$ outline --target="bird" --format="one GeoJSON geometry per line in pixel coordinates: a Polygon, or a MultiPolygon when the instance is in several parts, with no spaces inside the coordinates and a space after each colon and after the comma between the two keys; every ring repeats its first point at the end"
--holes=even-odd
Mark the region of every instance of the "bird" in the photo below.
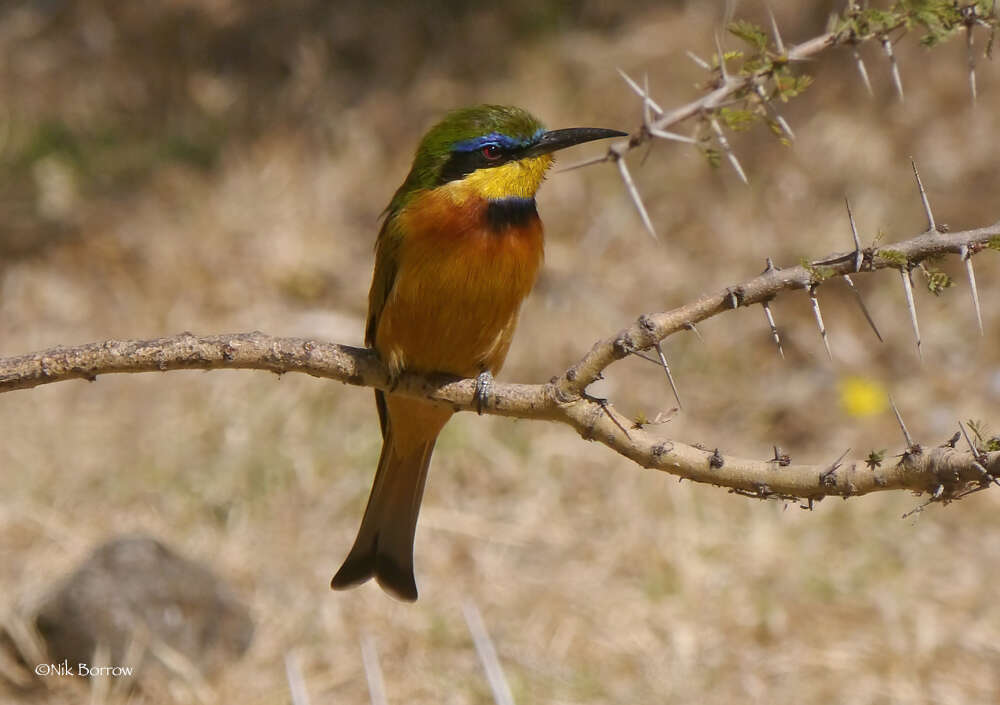
{"type": "MultiPolygon", "coordinates": [[[[595,140],[628,135],[621,131],[602,128],[548,129],[527,111],[518,107],[486,104],[451,110],[425,134],[418,146],[411,169],[386,208],[375,245],[375,257],[364,343],[375,350],[394,381],[403,373],[444,373],[476,380],[476,399],[482,404],[508,353],[522,302],[533,287],[543,259],[543,232],[534,197],[559,149],[595,140]]],[[[379,390],[374,391],[383,444],[369,498],[354,545],[330,584],[334,590],[349,589],[373,578],[385,592],[402,601],[411,602],[419,597],[413,571],[413,542],[424,486],[436,439],[454,411],[422,400],[379,390]]]]}

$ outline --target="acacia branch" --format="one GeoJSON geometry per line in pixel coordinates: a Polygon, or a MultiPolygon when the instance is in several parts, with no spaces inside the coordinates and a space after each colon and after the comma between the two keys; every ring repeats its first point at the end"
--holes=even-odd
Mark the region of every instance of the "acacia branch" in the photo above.
{"type": "Polygon", "coordinates": [[[842,47],[850,50],[869,94],[872,90],[867,71],[858,51],[860,44],[872,41],[880,43],[888,61],[894,86],[900,101],[904,99],[899,64],[892,48],[894,39],[918,27],[926,31],[920,42],[930,47],[964,30],[966,38],[970,89],[975,103],[976,89],[972,32],[976,25],[990,30],[990,42],[1000,22],[992,10],[985,16],[975,2],[965,4],[936,2],[933,11],[904,2],[895,2],[885,10],[862,8],[851,2],[839,16],[831,18],[826,32],[789,47],[781,38],[774,15],[770,15],[773,39],[769,40],[763,29],[747,22],[727,23],[727,30],[746,43],[746,51],[725,53],[717,35],[714,62],[705,61],[690,52],[689,56],[710,73],[702,96],[670,111],[663,110],[649,95],[648,84],[644,89],[619,69],[627,83],[643,100],[643,125],[626,139],[611,143],[604,156],[588,162],[613,161],[618,163],[622,178],[648,231],[656,238],[655,231],[630,173],[622,162],[627,152],[655,139],[675,140],[695,144],[716,164],[720,148],[743,182],[748,180],[720,124],[726,110],[730,111],[728,127],[735,129],[766,117],[782,139],[794,139],[794,133],[775,105],[798,95],[809,83],[808,76],[797,75],[793,68],[832,48],[842,47]],[[714,148],[710,137],[703,133],[698,139],[679,135],[669,129],[694,118],[714,134],[714,148]],[[734,75],[727,67],[727,60],[742,63],[734,75]]]}
{"type": "MultiPolygon", "coordinates": [[[[612,143],[603,158],[593,161],[620,161],[627,151],[640,147],[654,137],[665,139],[677,139],[698,144],[698,140],[680,137],[668,129],[693,118],[701,118],[726,105],[735,97],[770,79],[777,67],[791,63],[805,61],[830,48],[848,42],[847,37],[828,31],[793,47],[777,61],[755,71],[735,77],[724,72],[725,61],[719,56],[718,80],[708,93],[668,112],[663,111],[650,97],[647,92],[623,74],[624,78],[643,98],[645,106],[651,107],[656,114],[656,120],[646,120],[642,128],[625,140],[612,143]]],[[[640,213],[645,209],[639,205],[640,213]]]]}
{"type": "MultiPolygon", "coordinates": [[[[652,123],[651,127],[658,130],[665,130],[693,117],[698,116],[722,106],[739,92],[746,90],[757,82],[768,77],[770,68],[739,77],[725,76],[718,87],[700,98],[664,114],[652,123]]],[[[835,33],[823,33],[791,48],[784,59],[788,62],[799,62],[804,61],[838,44],[841,40],[835,33]]]]}
{"type": "MultiPolygon", "coordinates": [[[[643,467],[761,497],[818,499],[828,495],[849,496],[896,489],[931,492],[936,500],[946,501],[993,482],[1000,473],[1000,452],[964,452],[947,445],[927,450],[911,445],[895,463],[840,459],[827,465],[790,465],[782,461],[739,458],[650,434],[614,410],[608,402],[586,395],[586,388],[611,365],[633,352],[648,349],[675,332],[734,308],[766,302],[792,289],[814,289],[831,276],[889,268],[906,269],[931,256],[960,252],[967,256],[995,243],[1000,231],[1000,222],[986,228],[945,234],[933,230],[888,247],[865,249],[859,259],[856,252],[838,253],[809,264],[783,269],[769,268],[762,274],[669,311],[641,316],[634,325],[594,345],[590,352],[563,374],[547,384],[496,384],[486,413],[528,419],[557,421],[573,427],[584,439],[598,441],[643,467]]],[[[96,380],[99,375],[193,369],[256,369],[280,373],[295,372],[419,398],[460,411],[476,410],[475,380],[447,376],[406,374],[393,381],[377,355],[371,350],[299,338],[281,338],[256,332],[202,337],[188,333],[152,340],[109,341],[74,347],[60,347],[0,360],[0,393],[71,379],[96,380]]]]}
{"type": "Polygon", "coordinates": [[[810,264],[781,269],[770,266],[759,276],[710,294],[670,311],[640,316],[636,323],[614,336],[596,343],[588,354],[568,370],[556,383],[564,395],[579,394],[597,379],[610,364],[634,352],[648,349],[669,336],[694,324],[738,307],[765,303],[784,292],[799,289],[815,289],[824,282],[840,275],[869,272],[890,268],[908,271],[925,259],[945,255],[980,251],[986,247],[995,246],[1000,235],[1000,221],[984,228],[951,233],[942,233],[932,230],[903,241],[882,247],[862,249],[860,261],[855,251],[834,254],[814,261],[810,264]]]}

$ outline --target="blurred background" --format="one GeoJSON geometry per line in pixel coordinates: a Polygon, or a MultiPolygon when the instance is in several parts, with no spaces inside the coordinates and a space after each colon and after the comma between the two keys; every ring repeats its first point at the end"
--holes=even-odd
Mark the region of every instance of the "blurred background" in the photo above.
{"type": "MultiPolygon", "coordinates": [[[[248,651],[198,688],[183,680],[132,694],[133,701],[290,702],[285,663],[291,657],[314,701],[369,702],[360,644],[369,638],[379,654],[389,703],[492,703],[460,605],[477,604],[518,703],[983,703],[1000,691],[1000,618],[991,588],[1000,576],[999,496],[991,491],[900,519],[923,499],[899,493],[821,502],[809,513],[792,504],[751,500],[644,470],[559,426],[460,414],[438,442],[416,537],[419,603],[397,604],[372,585],[332,594],[328,580],[352,544],[381,445],[370,391],[301,376],[232,371],[107,376],[0,395],[0,614],[8,626],[24,619],[99,542],[124,533],[145,532],[214,571],[247,606],[255,627],[248,651]]],[[[667,109],[695,98],[706,75],[684,52],[710,57],[726,9],[719,3],[514,0],[488,6],[451,0],[421,2],[9,0],[0,9],[0,356],[105,339],[254,330],[361,345],[377,218],[406,173],[420,135],[449,108],[486,101],[521,105],[553,127],[589,125],[636,130],[642,106],[615,71],[647,78],[654,98],[667,109]]],[[[842,199],[850,197],[864,244],[909,238],[926,227],[908,159],[917,161],[938,221],[960,230],[1000,219],[995,143],[1000,115],[998,67],[980,58],[978,107],[971,106],[962,39],[927,52],[912,34],[896,45],[907,100],[896,99],[879,47],[862,47],[876,95],[867,95],[849,51],[827,52],[806,67],[816,83],[782,111],[799,139],[785,147],[762,125],[730,138],[751,182],[745,187],[726,164],[715,170],[690,146],[660,143],[629,162],[661,239],[648,238],[612,164],[550,175],[538,198],[547,236],[546,268],[526,305],[502,380],[544,382],[643,312],[664,310],[754,275],[770,256],[780,267],[852,246],[842,199]]],[[[735,454],[766,459],[777,444],[797,462],[831,462],[845,450],[901,452],[902,437],[884,398],[891,392],[917,442],[941,444],[968,418],[1000,432],[1000,257],[988,251],[975,259],[987,336],[980,338],[960,262],[942,261],[957,285],[934,298],[915,275],[924,360],[917,357],[896,273],[855,277],[887,342],[879,344],[840,282],[819,289],[834,359],[828,360],[803,291],[784,296],[773,304],[787,355],[779,360],[760,307],[720,316],[664,345],[685,405],[658,433],[735,454]]],[[[626,414],[653,417],[676,405],[660,372],[642,360],[620,362],[595,390],[626,414]]],[[[839,3],[771,2],[787,43],[817,35],[839,3]]],[[[87,693],[83,678],[49,679],[4,694],[9,700],[53,704],[87,693]]],[[[766,23],[763,3],[742,2],[735,15],[766,23]]],[[[590,144],[560,156],[564,165],[602,151],[590,144]]]]}

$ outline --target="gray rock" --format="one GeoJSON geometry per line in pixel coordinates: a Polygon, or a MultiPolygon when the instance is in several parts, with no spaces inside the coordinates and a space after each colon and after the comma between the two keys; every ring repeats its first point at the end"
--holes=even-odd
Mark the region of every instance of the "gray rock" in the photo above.
{"type": "Polygon", "coordinates": [[[47,645],[50,662],[95,665],[95,653],[104,656],[107,665],[131,666],[140,680],[152,670],[166,670],[169,675],[196,679],[210,675],[246,652],[254,629],[247,607],[207,568],[177,555],[160,542],[143,534],[115,538],[97,548],[75,571],[64,579],[38,610],[35,626],[47,645]]]}

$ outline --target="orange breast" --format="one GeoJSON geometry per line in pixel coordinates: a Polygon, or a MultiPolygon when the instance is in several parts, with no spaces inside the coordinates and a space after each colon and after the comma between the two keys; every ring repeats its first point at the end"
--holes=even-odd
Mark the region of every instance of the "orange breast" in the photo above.
{"type": "Polygon", "coordinates": [[[401,232],[407,233],[398,250],[399,264],[392,290],[379,317],[374,345],[393,370],[439,371],[471,377],[486,369],[498,373],[509,347],[521,303],[533,287],[542,258],[543,240],[541,223],[534,211],[514,224],[499,224],[487,217],[487,201],[471,196],[456,204],[455,194],[436,190],[422,193],[398,215],[401,232]]]}

